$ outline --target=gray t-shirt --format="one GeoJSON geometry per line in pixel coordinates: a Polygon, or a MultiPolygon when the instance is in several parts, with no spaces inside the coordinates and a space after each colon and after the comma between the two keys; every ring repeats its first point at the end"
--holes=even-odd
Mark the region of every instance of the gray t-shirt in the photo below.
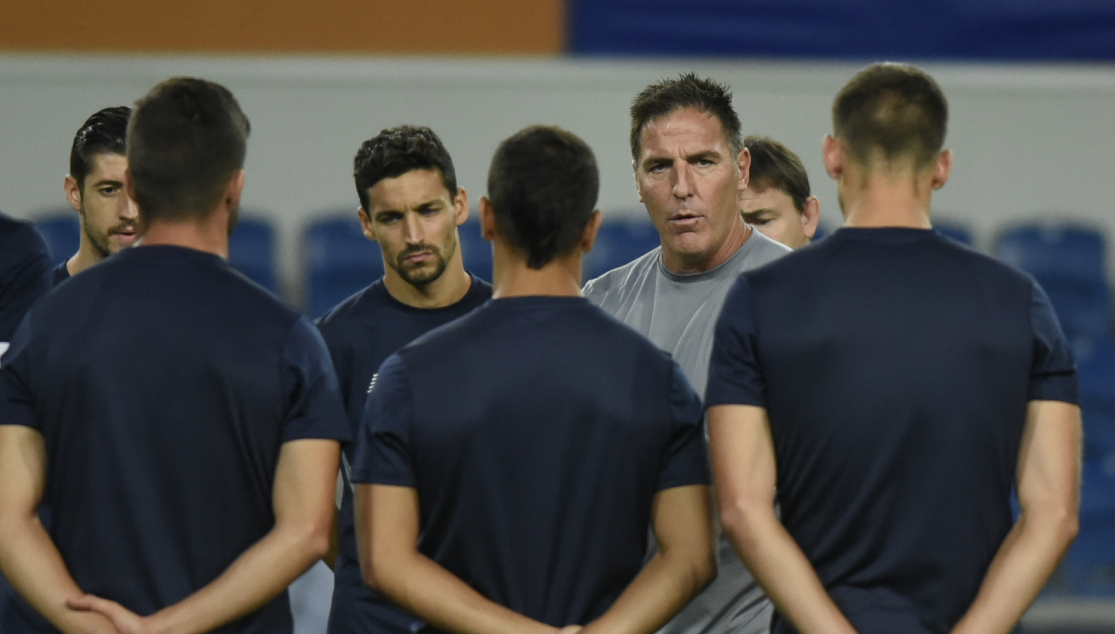
{"type": "MultiPolygon", "coordinates": [[[[629,263],[588,282],[583,291],[586,297],[607,312],[646,336],[660,348],[672,354],[697,392],[703,396],[707,382],[708,370],[716,323],[728,291],[740,273],[759,267],[788,253],[791,249],[753,230],[748,239],[727,261],[710,271],[684,275],[671,272],[663,264],[660,247],[629,263]]],[[[725,538],[718,529],[718,577],[661,630],[658,634],[757,634],[769,631],[772,606],[725,538]]]]}

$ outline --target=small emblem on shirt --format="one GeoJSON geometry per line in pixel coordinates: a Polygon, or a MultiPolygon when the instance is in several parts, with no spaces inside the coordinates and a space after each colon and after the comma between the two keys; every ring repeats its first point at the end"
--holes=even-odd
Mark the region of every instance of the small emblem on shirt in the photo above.
{"type": "Polygon", "coordinates": [[[367,393],[370,394],[374,388],[378,377],[378,373],[374,373],[370,381],[369,385],[367,389],[367,393]]]}

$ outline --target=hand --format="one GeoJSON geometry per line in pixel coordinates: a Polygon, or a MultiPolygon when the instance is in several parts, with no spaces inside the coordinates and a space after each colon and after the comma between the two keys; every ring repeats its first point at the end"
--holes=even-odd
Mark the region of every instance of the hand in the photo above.
{"type": "Polygon", "coordinates": [[[67,607],[76,611],[94,612],[102,615],[111,621],[114,627],[122,634],[150,634],[154,631],[148,619],[141,617],[113,601],[108,600],[88,594],[68,599],[66,603],[67,607]]]}

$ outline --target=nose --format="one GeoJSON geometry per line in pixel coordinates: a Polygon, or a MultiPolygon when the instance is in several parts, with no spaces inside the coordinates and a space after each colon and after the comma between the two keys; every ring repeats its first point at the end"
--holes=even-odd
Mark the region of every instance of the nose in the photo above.
{"type": "Polygon", "coordinates": [[[404,216],[404,236],[408,244],[416,245],[422,243],[423,239],[423,234],[422,227],[417,214],[407,213],[404,216]]]}
{"type": "Polygon", "coordinates": [[[673,193],[676,198],[687,198],[693,194],[693,186],[692,175],[688,163],[683,161],[679,161],[674,170],[675,180],[673,187],[673,193]]]}
{"type": "Polygon", "coordinates": [[[138,209],[134,200],[125,194],[123,197],[125,201],[120,212],[120,216],[122,219],[135,220],[138,216],[138,209]]]}

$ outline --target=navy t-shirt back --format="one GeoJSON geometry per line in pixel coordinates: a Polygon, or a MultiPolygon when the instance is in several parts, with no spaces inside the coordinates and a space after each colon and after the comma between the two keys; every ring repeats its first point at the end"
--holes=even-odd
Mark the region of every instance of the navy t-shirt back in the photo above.
{"type": "Polygon", "coordinates": [[[418,549],[488,598],[524,615],[555,626],[586,623],[604,613],[643,566],[652,501],[659,490],[709,482],[700,403],[677,364],[641,336],[579,297],[517,297],[494,300],[465,317],[420,338],[390,357],[380,369],[365,410],[353,472],[354,481],[416,488],[422,521],[418,549]]]}
{"type": "MultiPolygon", "coordinates": [[[[354,437],[359,427],[372,377],[387,357],[421,335],[466,314],[490,299],[493,290],[488,283],[473,276],[469,289],[463,298],[451,305],[432,309],[417,308],[399,301],[391,295],[381,279],[342,302],[319,319],[318,324],[329,350],[336,370],[349,423],[354,437]]],[[[334,590],[328,625],[329,634],[364,634],[368,632],[411,634],[415,618],[384,597],[374,592],[364,583],[357,557],[351,485],[346,475],[338,525],[340,549],[334,568],[334,590]]],[[[344,449],[346,460],[351,463],[356,449],[348,443],[344,449]]]]}
{"type": "MultiPolygon", "coordinates": [[[[726,301],[717,330],[706,405],[750,404],[767,409],[777,461],[778,496],[784,525],[807,555],[830,594],[861,634],[888,632],[948,632],[969,607],[990,563],[1012,525],[1010,499],[1028,401],[1039,399],[1076,402],[1075,371],[1071,354],[1044,293],[1030,277],[929,230],[843,228],[824,240],[741,277],[726,301]]],[[[775,633],[792,631],[787,621],[776,617],[775,633]]]]}
{"type": "MultiPolygon", "coordinates": [[[[36,305],[21,328],[0,369],[0,421],[33,427],[44,436],[48,458],[44,504],[52,509],[50,533],[74,579],[84,591],[115,600],[143,616],[174,603],[213,580],[273,527],[272,485],[281,445],[290,440],[317,438],[345,441],[350,437],[328,353],[317,329],[305,318],[241,275],[216,255],[174,246],[144,246],[124,251],[62,285],[36,305]]],[[[285,593],[252,614],[217,631],[244,633],[290,633],[292,625],[285,593]]]]}

